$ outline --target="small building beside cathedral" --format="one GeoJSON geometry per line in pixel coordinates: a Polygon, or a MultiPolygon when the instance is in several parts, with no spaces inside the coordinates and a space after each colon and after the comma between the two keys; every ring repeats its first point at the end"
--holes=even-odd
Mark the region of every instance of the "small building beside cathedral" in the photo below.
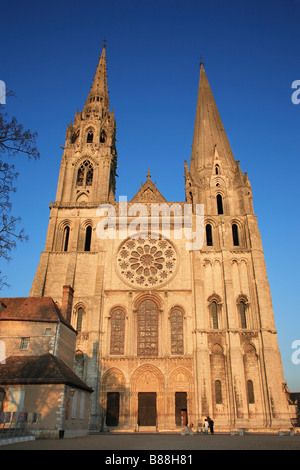
{"type": "Polygon", "coordinates": [[[150,170],[131,201],[115,201],[117,157],[115,116],[110,110],[107,85],[106,50],[104,45],[89,95],[82,111],[77,112],[67,129],[57,188],[56,200],[50,204],[50,218],[46,242],[31,289],[30,298],[51,298],[60,306],[63,302],[63,286],[71,286],[73,295],[69,322],[77,332],[73,371],[91,389],[90,430],[149,431],[180,431],[184,426],[200,424],[208,415],[214,420],[216,432],[245,428],[251,431],[274,431],[290,428],[289,408],[284,389],[284,378],[261,239],[252,202],[252,191],[247,173],[243,173],[231,150],[204,68],[201,64],[192,150],[189,163],[182,161],[185,172],[185,201],[168,202],[151,178],[150,170]],[[189,213],[191,229],[201,244],[188,244],[182,235],[189,213]],[[130,228],[138,225],[140,230],[132,234],[130,228]],[[166,219],[170,223],[166,230],[163,224],[166,219]],[[201,224],[197,225],[201,207],[201,224]]]}

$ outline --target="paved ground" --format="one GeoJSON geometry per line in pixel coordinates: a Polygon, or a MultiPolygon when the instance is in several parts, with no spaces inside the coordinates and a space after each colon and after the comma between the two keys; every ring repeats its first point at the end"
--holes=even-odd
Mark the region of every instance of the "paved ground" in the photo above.
{"type": "MultiPolygon", "coordinates": [[[[300,450],[300,435],[290,436],[266,435],[259,435],[251,434],[243,436],[220,435],[222,434],[208,435],[152,434],[106,434],[92,435],[78,438],[54,440],[38,440],[27,442],[11,444],[0,447],[0,451],[8,450],[101,450],[101,459],[105,464],[105,459],[113,456],[132,455],[145,455],[142,450],[159,451],[166,451],[171,450],[170,454],[188,454],[189,451],[204,450],[300,450]]],[[[154,452],[157,456],[160,452],[154,452]]]]}

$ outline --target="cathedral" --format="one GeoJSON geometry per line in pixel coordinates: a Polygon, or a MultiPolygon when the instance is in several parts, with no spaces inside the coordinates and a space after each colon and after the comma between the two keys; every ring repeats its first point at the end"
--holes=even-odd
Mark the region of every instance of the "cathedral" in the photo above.
{"type": "Polygon", "coordinates": [[[110,111],[107,82],[106,49],[104,45],[89,94],[82,111],[78,112],[67,128],[55,200],[50,205],[50,217],[46,241],[31,289],[30,297],[50,297],[60,306],[66,302],[70,307],[69,322],[77,332],[74,373],[93,390],[89,420],[91,430],[148,431],[178,431],[187,426],[198,426],[207,415],[214,420],[216,432],[244,428],[258,431],[279,429],[290,426],[289,409],[283,385],[284,378],[261,239],[253,208],[251,187],[247,173],[243,173],[231,150],[204,68],[201,63],[192,149],[189,162],[184,162],[185,201],[168,202],[152,180],[150,172],[144,175],[144,182],[130,201],[115,200],[117,159],[115,115],[110,111]],[[181,234],[188,225],[197,243],[188,243],[181,234]],[[162,227],[165,219],[169,222],[169,227],[162,227]],[[152,209],[156,208],[154,224],[152,209]]]}

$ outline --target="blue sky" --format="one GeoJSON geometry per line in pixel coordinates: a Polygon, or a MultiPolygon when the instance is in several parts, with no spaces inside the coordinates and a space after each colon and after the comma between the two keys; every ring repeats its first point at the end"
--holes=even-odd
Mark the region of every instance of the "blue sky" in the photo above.
{"type": "Polygon", "coordinates": [[[49,203],[55,200],[57,181],[67,125],[74,117],[76,109],[82,109],[89,91],[105,37],[107,41],[108,75],[111,109],[114,108],[118,127],[117,134],[118,165],[117,196],[126,194],[129,199],[136,193],[150,168],[152,179],[168,201],[184,200],[184,159],[190,160],[201,55],[235,157],[240,163],[242,170],[248,172],[254,196],[254,207],[261,233],[273,301],[274,313],[285,376],[291,390],[300,392],[300,366],[292,363],[292,343],[300,338],[299,303],[295,294],[299,291],[299,200],[298,183],[300,148],[300,106],[292,103],[292,81],[300,80],[299,39],[300,0],[225,1],[217,0],[91,0],[87,3],[76,1],[2,1],[1,5],[1,62],[0,77],[17,95],[7,101],[6,110],[11,115],[15,115],[24,126],[38,132],[38,142],[41,158],[38,162],[15,159],[19,173],[18,190],[13,199],[13,213],[21,216],[29,241],[18,246],[9,264],[1,262],[1,269],[7,276],[10,287],[2,291],[1,296],[27,296],[45,243],[49,213],[49,203]]]}

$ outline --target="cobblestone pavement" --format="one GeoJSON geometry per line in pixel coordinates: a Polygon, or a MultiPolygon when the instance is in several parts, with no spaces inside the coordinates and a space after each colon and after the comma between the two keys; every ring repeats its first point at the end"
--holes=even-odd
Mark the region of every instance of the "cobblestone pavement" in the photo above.
{"type": "MultiPolygon", "coordinates": [[[[50,440],[43,440],[41,439],[27,442],[10,444],[0,447],[0,451],[8,450],[101,450],[102,459],[108,457],[117,456],[119,451],[119,455],[129,455],[132,450],[132,455],[137,455],[144,450],[156,451],[170,451],[170,454],[188,454],[189,451],[210,450],[300,450],[300,435],[289,436],[248,434],[244,436],[222,434],[208,435],[153,434],[112,434],[106,433],[104,434],[92,435],[70,439],[50,440]]],[[[158,456],[158,452],[154,453],[158,456]]]]}

